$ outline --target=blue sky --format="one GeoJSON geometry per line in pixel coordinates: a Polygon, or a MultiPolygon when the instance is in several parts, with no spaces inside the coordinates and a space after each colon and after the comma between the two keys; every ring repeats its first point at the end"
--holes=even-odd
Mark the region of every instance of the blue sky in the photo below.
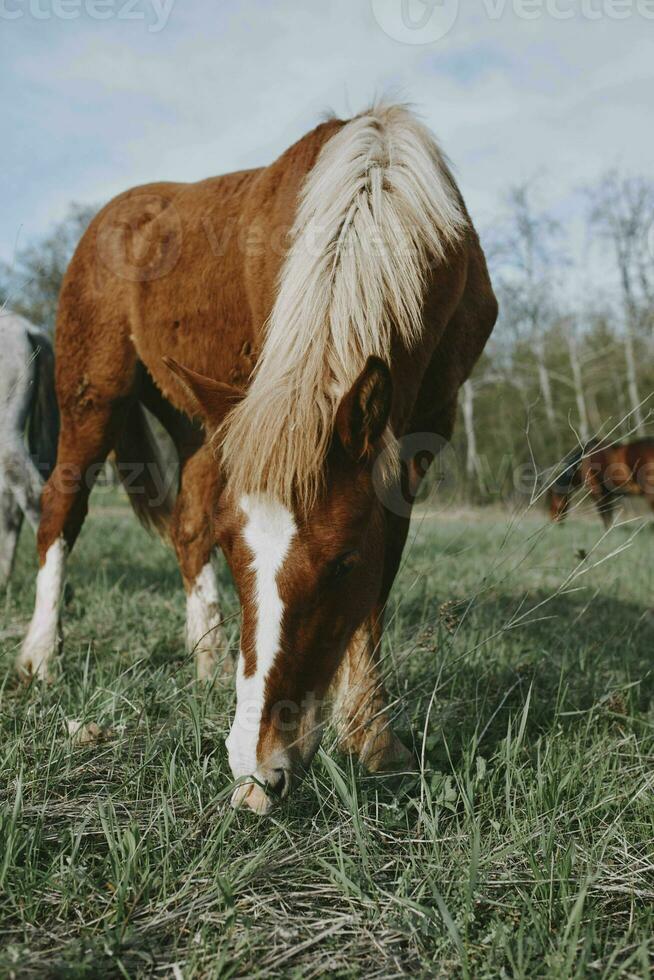
{"type": "Polygon", "coordinates": [[[565,219],[578,207],[578,188],[615,163],[631,173],[654,173],[653,79],[654,73],[654,0],[458,0],[406,0],[402,22],[402,0],[220,0],[0,0],[0,79],[3,123],[0,258],[10,261],[17,243],[26,243],[64,215],[69,201],[102,202],[128,186],[161,178],[188,180],[269,161],[331,109],[342,115],[358,111],[376,95],[386,94],[414,102],[438,135],[453,163],[473,215],[482,227],[492,221],[507,185],[537,176],[547,204],[565,219]]]}

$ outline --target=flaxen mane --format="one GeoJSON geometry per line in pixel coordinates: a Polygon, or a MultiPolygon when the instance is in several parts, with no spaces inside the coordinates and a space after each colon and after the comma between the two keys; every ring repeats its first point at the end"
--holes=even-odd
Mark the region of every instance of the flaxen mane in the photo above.
{"type": "Polygon", "coordinates": [[[326,143],[305,182],[291,236],[292,244],[282,272],[277,298],[269,320],[259,363],[245,399],[231,412],[219,436],[232,487],[237,494],[268,492],[287,505],[293,500],[308,509],[318,491],[339,400],[363,368],[370,354],[389,359],[394,335],[410,348],[423,333],[422,307],[428,267],[462,236],[467,222],[446,163],[432,135],[405,106],[376,107],[346,124],[326,143]]]}

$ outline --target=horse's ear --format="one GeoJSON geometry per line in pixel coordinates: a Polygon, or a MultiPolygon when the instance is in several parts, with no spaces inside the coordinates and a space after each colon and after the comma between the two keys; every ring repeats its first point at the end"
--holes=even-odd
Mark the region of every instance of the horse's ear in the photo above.
{"type": "Polygon", "coordinates": [[[379,442],[389,421],[392,403],[393,385],[389,368],[383,360],[370,356],[363,370],[349,391],[343,398],[337,410],[335,421],[335,430],[346,452],[355,460],[360,460],[368,456],[379,442]]]}
{"type": "Polygon", "coordinates": [[[182,365],[171,357],[164,355],[163,360],[169,370],[179,378],[190,393],[198,408],[198,412],[209,426],[214,429],[218,428],[227,414],[244,396],[243,390],[200,374],[182,365]]]}

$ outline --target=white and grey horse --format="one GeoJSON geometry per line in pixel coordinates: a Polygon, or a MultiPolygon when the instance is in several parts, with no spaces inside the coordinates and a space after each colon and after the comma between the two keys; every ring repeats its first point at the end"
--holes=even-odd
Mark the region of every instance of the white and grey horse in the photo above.
{"type": "Polygon", "coordinates": [[[48,334],[17,314],[0,309],[0,589],[6,585],[10,576],[23,518],[36,530],[40,515],[40,497],[43,484],[55,464],[59,419],[54,387],[54,359],[52,346],[48,334]]]}

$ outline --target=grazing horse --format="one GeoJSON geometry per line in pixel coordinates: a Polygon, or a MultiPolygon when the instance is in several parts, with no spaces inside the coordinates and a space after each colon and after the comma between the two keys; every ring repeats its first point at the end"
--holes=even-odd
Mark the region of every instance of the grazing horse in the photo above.
{"type": "Polygon", "coordinates": [[[54,364],[52,346],[47,334],[17,314],[0,310],[0,347],[2,354],[0,365],[0,589],[6,585],[10,577],[21,527],[25,516],[36,533],[39,521],[39,502],[44,480],[51,473],[55,460],[58,426],[58,413],[54,391],[54,364]]]}
{"type": "MultiPolygon", "coordinates": [[[[270,166],[188,184],[159,183],[129,191],[111,202],[93,221],[75,253],[63,283],[57,321],[57,389],[62,419],[57,466],[43,493],[36,608],[19,660],[20,670],[46,677],[58,634],[58,610],[66,559],[85,517],[90,481],[84,475],[114,448],[118,458],[148,463],[152,456],[139,416],[145,405],[172,435],[180,457],[180,486],[172,512],[154,503],[148,464],[127,488],[142,513],[166,528],[176,551],[187,595],[187,643],[197,652],[199,676],[210,674],[216,654],[224,654],[218,592],[209,557],[216,545],[224,552],[240,598],[242,623],[236,682],[237,705],[227,744],[230,767],[238,783],[232,801],[262,813],[289,790],[293,776],[308,767],[320,741],[326,695],[334,705],[343,747],[373,771],[405,766],[410,755],[391,730],[379,662],[383,612],[407,536],[410,508],[384,509],[379,488],[401,485],[399,438],[409,433],[452,435],[459,387],[469,375],[497,319],[497,305],[478,238],[444,158],[431,134],[405,106],[378,106],[348,121],[330,119],[309,132],[270,166]]],[[[414,490],[422,472],[409,461],[414,490]]]]}
{"type": "Polygon", "coordinates": [[[654,438],[643,438],[629,443],[617,444],[602,448],[597,441],[593,441],[573,451],[564,462],[564,468],[554,482],[550,491],[550,514],[554,521],[563,522],[568,510],[570,498],[576,488],[585,487],[593,498],[606,527],[611,526],[616,500],[621,496],[644,496],[654,511],[654,438]]]}

